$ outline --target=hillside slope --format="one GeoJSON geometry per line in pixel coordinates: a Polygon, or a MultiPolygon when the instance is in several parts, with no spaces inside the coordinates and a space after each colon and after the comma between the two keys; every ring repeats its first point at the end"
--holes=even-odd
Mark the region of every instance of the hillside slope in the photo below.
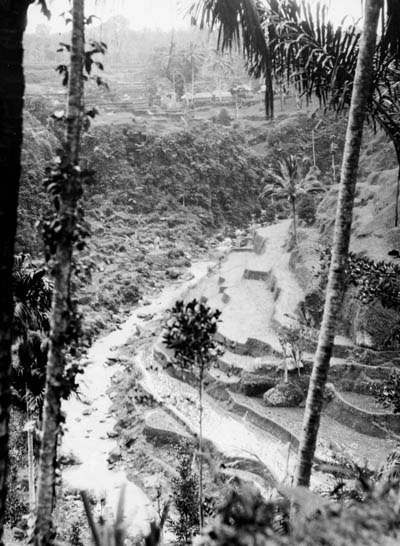
{"type": "MultiPolygon", "coordinates": [[[[381,260],[398,264],[398,259],[388,254],[393,250],[400,251],[400,227],[395,225],[395,203],[397,187],[397,166],[396,157],[392,146],[381,133],[375,134],[367,130],[364,139],[356,192],[350,249],[359,256],[364,256],[373,260],[381,260]]],[[[338,184],[331,186],[319,205],[316,215],[316,222],[314,227],[301,229],[299,248],[293,252],[291,264],[302,287],[306,290],[310,314],[318,324],[320,319],[323,305],[323,294],[321,290],[320,279],[315,279],[314,274],[319,268],[319,251],[332,243],[338,187],[338,184]]],[[[339,327],[342,333],[351,337],[354,342],[360,345],[376,349],[385,349],[387,339],[399,320],[398,313],[382,307],[381,303],[363,304],[358,300],[356,287],[349,287],[345,295],[339,327]]]]}
{"type": "MultiPolygon", "coordinates": [[[[251,215],[260,209],[258,197],[263,184],[264,162],[253,154],[240,131],[200,121],[192,126],[150,124],[139,120],[116,126],[102,124],[94,125],[83,137],[82,166],[96,171],[93,183],[85,188],[84,208],[92,231],[86,250],[79,257],[84,274],[79,287],[79,298],[86,321],[89,335],[120,322],[122,318],[140,298],[161,288],[169,281],[183,276],[193,257],[204,253],[215,236],[222,239],[250,221],[251,215]]],[[[38,261],[43,259],[42,241],[35,225],[51,204],[41,185],[45,170],[60,144],[58,138],[62,133],[62,127],[49,120],[44,105],[35,103],[25,117],[24,170],[21,188],[17,251],[30,252],[38,261]]]]}

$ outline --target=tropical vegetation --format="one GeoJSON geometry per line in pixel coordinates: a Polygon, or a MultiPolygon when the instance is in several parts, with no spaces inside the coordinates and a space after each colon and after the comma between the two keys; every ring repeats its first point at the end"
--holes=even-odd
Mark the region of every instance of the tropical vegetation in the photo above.
{"type": "Polygon", "coordinates": [[[166,330],[163,337],[165,345],[174,351],[174,355],[178,365],[196,375],[199,398],[199,502],[199,525],[201,529],[204,523],[203,468],[204,447],[203,442],[203,404],[205,373],[215,362],[220,350],[219,346],[215,339],[217,331],[217,325],[221,312],[210,308],[202,302],[195,299],[185,304],[183,301],[177,301],[174,306],[169,312],[170,316],[166,324],[166,330]]]}
{"type": "MultiPolygon", "coordinates": [[[[54,518],[59,439],[62,431],[61,401],[77,388],[78,358],[82,329],[74,291],[77,284],[86,282],[90,275],[75,254],[85,246],[89,231],[84,215],[83,186],[87,186],[88,201],[105,189],[130,209],[121,222],[129,222],[129,216],[144,215],[148,224],[164,215],[165,239],[178,235],[191,239],[217,229],[219,243],[227,236],[226,226],[243,226],[251,215],[261,213],[262,200],[290,202],[296,245],[299,198],[324,191],[315,159],[314,121],[312,132],[313,167],[305,176],[299,156],[277,149],[265,160],[246,152],[249,136],[243,137],[239,121],[231,128],[201,126],[198,131],[182,130],[171,135],[143,134],[140,130],[95,128],[85,137],[97,109],[84,107],[84,83],[92,79],[101,86],[102,79],[91,71],[102,66],[95,56],[106,51],[104,42],[85,39],[84,0],[72,1],[72,44],[61,44],[68,61],[57,68],[68,91],[66,111],[53,116],[53,135],[61,145],[43,180],[51,205],[39,223],[45,249],[46,267],[36,267],[23,255],[14,256],[21,161],[24,79],[21,47],[29,5],[34,1],[0,0],[0,168],[5,181],[0,190],[0,457],[0,545],[5,514],[6,484],[16,476],[14,452],[9,457],[8,440],[10,402],[20,406],[37,422],[26,427],[28,439],[30,506],[36,517],[30,542],[38,546],[48,546],[56,541],[54,518]],[[32,435],[39,426],[41,443],[38,480],[34,476],[32,435]],[[85,153],[101,172],[97,187],[92,183],[92,170],[80,167],[85,153]],[[198,233],[182,234],[185,216],[190,214],[198,233]],[[7,481],[9,459],[13,464],[7,481]]],[[[199,26],[219,27],[218,45],[221,50],[212,61],[218,76],[231,70],[224,53],[238,43],[245,56],[249,73],[265,79],[267,119],[274,116],[274,86],[282,88],[285,81],[309,102],[316,97],[321,106],[349,114],[333,245],[326,257],[327,284],[324,313],[307,400],[296,475],[297,488],[279,491],[281,500],[266,502],[260,493],[231,487],[210,534],[204,531],[203,417],[207,372],[220,355],[216,335],[220,312],[209,307],[204,300],[179,301],[170,309],[163,339],[179,366],[197,386],[199,398],[198,433],[199,484],[193,475],[191,453],[178,456],[178,475],[172,482],[179,519],[170,523],[180,543],[188,542],[200,528],[200,542],[217,545],[256,542],[309,544],[311,539],[325,543],[332,539],[357,541],[356,532],[372,540],[398,532],[398,486],[393,479],[398,471],[398,452],[389,458],[390,473],[383,469],[370,484],[359,471],[363,505],[353,504],[350,510],[328,503],[308,491],[337,318],[347,283],[354,283],[363,302],[381,301],[382,305],[399,311],[398,266],[349,255],[352,214],[364,121],[384,130],[393,142],[400,162],[398,134],[398,72],[400,13],[396,2],[387,0],[385,13],[377,0],[366,0],[362,32],[355,26],[334,28],[327,20],[326,7],[318,2],[314,13],[305,1],[203,0],[193,4],[191,12],[199,26]],[[378,24],[380,16],[383,26],[379,37],[378,24]],[[379,533],[373,523],[373,515],[379,524],[379,533]],[[391,477],[383,483],[383,474],[391,477]]],[[[173,36],[166,57],[165,74],[179,95],[189,80],[194,93],[197,74],[208,55],[195,41],[178,53],[173,36]]],[[[106,525],[102,536],[92,516],[87,494],[82,497],[95,544],[123,544],[122,499],[114,525],[106,525]]],[[[300,369],[304,347],[303,330],[282,329],[280,339],[285,354],[300,369]]],[[[375,392],[378,400],[397,414],[399,378],[396,372],[375,392]]],[[[150,257],[134,248],[144,278],[160,258],[160,238],[157,234],[150,257]]],[[[153,408],[157,403],[138,379],[130,394],[132,407],[146,399],[153,408]]],[[[145,544],[159,544],[162,529],[153,523],[145,544]]],[[[185,265],[191,260],[180,248],[170,248],[167,259],[178,258],[185,265]]],[[[136,302],[141,291],[130,284],[126,289],[136,302]]],[[[17,501],[6,517],[13,518],[20,508],[17,501]]],[[[176,279],[180,274],[170,268],[165,275],[176,279]]],[[[73,540],[80,542],[78,527],[74,524],[73,540]]],[[[396,199],[396,220],[398,224],[399,175],[396,199]]],[[[45,0],[38,2],[48,15],[45,0]]],[[[275,138],[272,128],[265,139],[275,138]]],[[[137,246],[137,239],[123,244],[137,246]]],[[[38,191],[33,200],[43,201],[38,191]]],[[[151,313],[140,320],[152,320],[151,313]]],[[[118,30],[125,32],[122,20],[118,30]]]]}
{"type": "Polygon", "coordinates": [[[260,196],[261,200],[267,198],[278,201],[285,199],[289,201],[292,214],[294,238],[295,243],[297,246],[297,214],[296,207],[300,197],[308,195],[314,195],[322,193],[326,190],[318,180],[308,174],[303,179],[301,171],[304,166],[301,163],[301,158],[289,154],[280,161],[279,160],[274,170],[269,172],[269,182],[264,188],[260,196]]]}
{"type": "MultiPolygon", "coordinates": [[[[272,74],[286,75],[308,99],[315,93],[321,104],[328,104],[338,111],[350,104],[348,123],[341,175],[340,190],[335,227],[332,258],[322,323],[307,400],[296,480],[297,485],[309,486],[323,400],[322,396],[327,377],[334,336],[336,320],[343,296],[344,263],[348,253],[356,178],[364,124],[367,112],[376,92],[379,98],[385,95],[384,104],[397,104],[393,97],[393,62],[399,55],[399,29],[400,12],[395,2],[388,1],[384,29],[379,42],[377,38],[378,22],[382,6],[380,2],[370,0],[365,3],[362,35],[353,27],[342,33],[341,27],[335,32],[333,26],[325,21],[326,8],[317,3],[314,25],[311,7],[294,1],[257,3],[252,0],[239,0],[229,7],[224,0],[202,0],[192,6],[193,20],[201,26],[209,24],[211,28],[219,26],[219,45],[221,49],[232,48],[235,42],[242,47],[250,72],[259,75],[263,73],[266,78],[266,117],[273,117],[272,74]],[[376,72],[374,63],[377,58],[380,62],[376,72]],[[343,59],[349,61],[343,72],[343,59]],[[384,79],[379,71],[385,69],[384,79]]],[[[382,125],[394,141],[396,131],[391,133],[387,123],[382,125]]],[[[376,115],[375,122],[383,119],[376,108],[369,111],[376,115]]]]}

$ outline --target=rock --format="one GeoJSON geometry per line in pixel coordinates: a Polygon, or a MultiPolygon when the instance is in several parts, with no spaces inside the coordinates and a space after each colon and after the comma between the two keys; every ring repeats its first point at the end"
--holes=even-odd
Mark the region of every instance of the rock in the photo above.
{"type": "Polygon", "coordinates": [[[394,310],[388,309],[383,307],[380,302],[374,302],[368,305],[364,305],[357,297],[356,288],[352,287],[346,292],[342,308],[343,330],[346,335],[348,335],[357,346],[378,351],[387,349],[387,341],[389,333],[395,328],[398,323],[398,315],[394,310]]]}
{"type": "Polygon", "coordinates": [[[178,269],[174,268],[169,268],[166,270],[166,274],[170,279],[174,280],[178,279],[180,275],[180,271],[178,269]]]}
{"type": "Polygon", "coordinates": [[[246,342],[247,354],[253,357],[260,357],[264,356],[273,355],[275,352],[270,344],[255,338],[248,338],[246,342]]]}
{"type": "Polygon", "coordinates": [[[83,416],[90,416],[92,414],[92,410],[90,409],[85,409],[82,413],[83,416]]]}
{"type": "Polygon", "coordinates": [[[324,401],[329,402],[333,400],[335,396],[335,388],[333,384],[329,382],[327,382],[325,387],[324,394],[324,401]]]}
{"type": "Polygon", "coordinates": [[[14,539],[19,540],[24,540],[25,538],[25,532],[21,529],[18,527],[13,527],[12,530],[13,535],[14,539]]]}
{"type": "Polygon", "coordinates": [[[110,431],[107,432],[107,437],[110,438],[114,438],[118,437],[118,432],[117,432],[114,430],[110,431]]]}
{"type": "Polygon", "coordinates": [[[137,318],[141,319],[145,321],[151,320],[154,316],[154,314],[152,313],[147,313],[141,312],[137,314],[137,318]]]}
{"type": "Polygon", "coordinates": [[[225,304],[229,303],[230,299],[230,296],[228,294],[224,293],[222,295],[222,302],[225,304]]]}
{"type": "Polygon", "coordinates": [[[109,464],[113,464],[115,463],[121,459],[122,455],[121,451],[119,447],[116,447],[110,451],[107,457],[107,461],[109,464]]]}
{"type": "Polygon", "coordinates": [[[303,398],[303,394],[302,390],[298,384],[293,382],[286,383],[280,383],[273,388],[264,393],[263,400],[265,405],[275,407],[296,407],[302,402],[303,398]]]}
{"type": "Polygon", "coordinates": [[[108,366],[111,366],[115,365],[118,361],[118,359],[113,357],[114,358],[108,358],[105,363],[107,367],[108,366]]]}
{"type": "Polygon", "coordinates": [[[85,294],[78,298],[78,301],[80,305],[89,305],[92,303],[93,299],[93,295],[85,294]]]}
{"type": "Polygon", "coordinates": [[[364,330],[361,329],[355,332],[355,344],[361,347],[374,349],[375,345],[374,340],[371,334],[371,333],[368,332],[364,330]]]}
{"type": "Polygon", "coordinates": [[[59,463],[65,466],[69,466],[78,465],[82,464],[82,462],[73,452],[70,452],[66,453],[62,453],[59,458],[59,463]]]}
{"type": "Polygon", "coordinates": [[[239,386],[239,391],[248,396],[257,396],[262,394],[274,387],[279,380],[270,376],[253,374],[252,373],[244,372],[242,375],[239,386]]]}

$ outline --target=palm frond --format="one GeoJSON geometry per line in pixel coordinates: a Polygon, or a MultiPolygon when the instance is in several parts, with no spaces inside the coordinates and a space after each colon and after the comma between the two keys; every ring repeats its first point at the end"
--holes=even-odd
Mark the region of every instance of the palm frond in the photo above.
{"type": "Polygon", "coordinates": [[[31,329],[37,329],[47,331],[49,327],[49,312],[51,305],[52,285],[45,276],[44,268],[36,267],[32,264],[28,255],[20,254],[15,256],[14,262],[13,275],[14,313],[14,337],[18,337],[22,336],[31,329]]]}
{"type": "Polygon", "coordinates": [[[384,23],[384,32],[381,38],[381,46],[385,51],[388,50],[391,55],[400,59],[400,4],[398,0],[386,0],[386,20],[384,23]]]}
{"type": "Polygon", "coordinates": [[[268,118],[273,118],[273,101],[271,59],[271,52],[266,34],[262,23],[268,18],[265,4],[256,0],[199,0],[189,8],[192,24],[197,25],[202,29],[207,26],[211,31],[217,28],[218,34],[217,43],[219,48],[222,52],[226,50],[230,51],[237,46],[242,52],[246,60],[246,65],[250,74],[256,77],[264,76],[266,83],[266,114],[268,118]]]}

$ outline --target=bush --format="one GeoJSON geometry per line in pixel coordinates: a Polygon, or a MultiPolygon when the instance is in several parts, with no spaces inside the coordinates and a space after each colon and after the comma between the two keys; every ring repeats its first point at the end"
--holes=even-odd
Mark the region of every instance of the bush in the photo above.
{"type": "Polygon", "coordinates": [[[380,544],[394,544],[400,527],[398,493],[395,489],[371,490],[364,502],[334,503],[300,487],[291,489],[282,487],[287,500],[266,502],[259,493],[248,488],[235,490],[228,496],[219,510],[217,517],[210,527],[204,531],[197,542],[197,546],[329,546],[362,546],[380,544]],[[289,503],[292,503],[290,526],[288,521],[289,503]]]}
{"type": "Polygon", "coordinates": [[[303,196],[298,200],[297,209],[297,213],[298,219],[303,221],[308,227],[314,224],[316,220],[316,210],[317,208],[315,202],[315,198],[311,195],[307,194],[303,196]]]}
{"type": "Polygon", "coordinates": [[[177,476],[172,479],[172,498],[173,504],[177,512],[177,518],[173,519],[169,518],[169,526],[176,536],[178,545],[185,545],[191,542],[193,536],[199,532],[199,510],[198,506],[199,490],[199,485],[198,478],[194,473],[192,469],[193,456],[190,451],[190,444],[183,444],[178,447],[177,455],[178,461],[177,476]]]}
{"type": "Polygon", "coordinates": [[[385,381],[380,384],[374,384],[373,390],[376,401],[384,407],[389,408],[396,414],[400,413],[400,372],[396,370],[390,374],[389,379],[385,381]]]}
{"type": "Polygon", "coordinates": [[[22,432],[24,423],[23,414],[12,409],[10,419],[9,463],[7,482],[7,486],[8,490],[5,514],[5,522],[12,527],[16,526],[21,528],[23,518],[28,514],[29,510],[26,500],[26,493],[18,479],[19,467],[23,464],[23,460],[26,456],[26,450],[25,433],[22,432]]]}

